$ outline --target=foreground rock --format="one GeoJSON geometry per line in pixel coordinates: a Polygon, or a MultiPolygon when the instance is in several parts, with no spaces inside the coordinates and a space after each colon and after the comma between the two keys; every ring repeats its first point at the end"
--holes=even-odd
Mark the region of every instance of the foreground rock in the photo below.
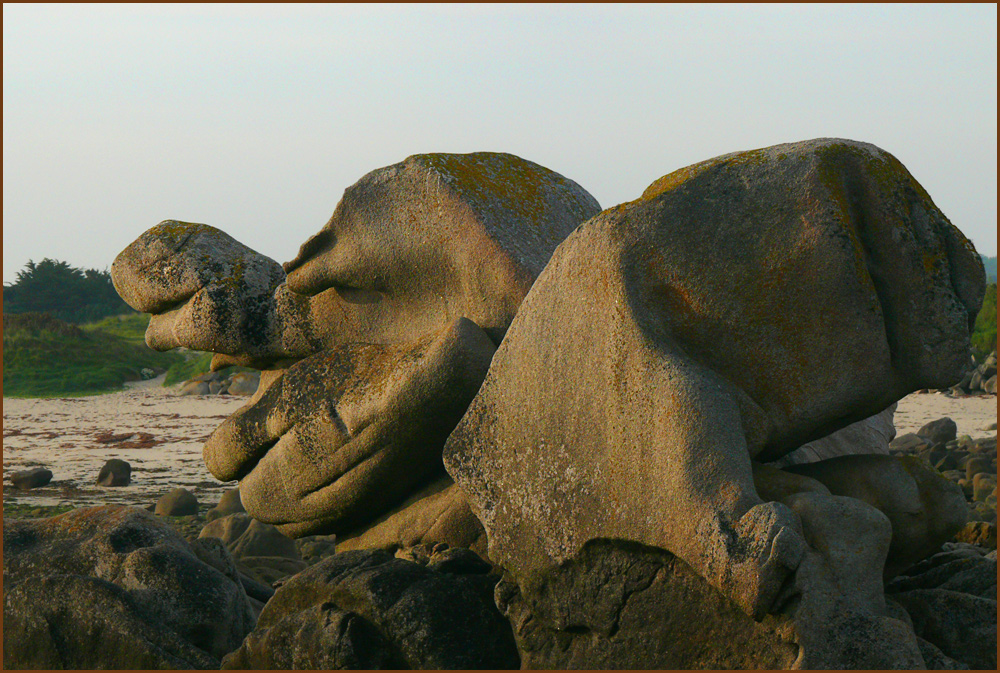
{"type": "Polygon", "coordinates": [[[129,485],[131,478],[131,465],[126,461],[118,459],[109,459],[101,469],[97,478],[97,485],[111,487],[125,486],[129,485]]]}
{"type": "Polygon", "coordinates": [[[239,649],[224,660],[223,668],[234,669],[285,668],[338,669],[342,668],[497,669],[519,668],[518,657],[509,625],[498,612],[492,599],[496,577],[484,574],[489,565],[425,565],[397,558],[383,551],[354,551],[328,557],[282,584],[261,613],[257,626],[239,649]]]}
{"type": "Polygon", "coordinates": [[[49,469],[39,467],[13,473],[9,478],[13,486],[21,490],[29,490],[47,485],[52,479],[53,474],[49,469]]]}
{"type": "Polygon", "coordinates": [[[904,608],[909,615],[915,631],[922,641],[922,648],[929,667],[956,668],[952,661],[974,669],[996,670],[997,661],[997,574],[996,551],[988,552],[976,546],[958,543],[947,545],[945,549],[913,567],[905,575],[895,578],[887,587],[887,597],[904,608]]]}
{"type": "MultiPolygon", "coordinates": [[[[920,666],[921,656],[913,630],[887,613],[881,576],[893,529],[888,517],[870,504],[803,485],[777,501],[761,502],[750,461],[774,462],[804,443],[877,413],[902,396],[922,387],[947,387],[962,377],[969,358],[969,329],[983,297],[984,272],[974,249],[896,159],[873,146],[838,140],[817,140],[721,157],[670,174],[652,184],[640,199],[605,211],[582,225],[560,246],[522,304],[470,409],[445,446],[445,464],[487,529],[491,558],[509,573],[531,615],[560,615],[555,598],[544,593],[590,541],[623,540],[668,550],[754,619],[792,609],[799,661],[818,668],[920,666]]],[[[654,651],[645,660],[636,643],[620,651],[626,659],[571,659],[576,666],[659,666],[654,651]]],[[[923,491],[917,477],[896,480],[901,490],[882,495],[891,504],[923,491]]],[[[570,665],[555,646],[545,666],[570,665]]],[[[566,598],[589,604],[594,599],[569,592],[566,598]]],[[[862,470],[855,478],[869,482],[874,474],[862,470]]]]}
{"type": "Polygon", "coordinates": [[[254,616],[232,561],[221,547],[203,543],[190,545],[144,510],[117,506],[79,509],[50,519],[14,520],[4,522],[4,668],[82,669],[217,668],[223,655],[237,648],[253,626],[254,616]]]}

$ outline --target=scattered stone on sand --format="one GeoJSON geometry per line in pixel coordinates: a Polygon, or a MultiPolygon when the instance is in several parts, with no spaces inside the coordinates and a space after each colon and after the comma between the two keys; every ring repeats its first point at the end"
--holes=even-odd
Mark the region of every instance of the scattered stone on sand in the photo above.
{"type": "Polygon", "coordinates": [[[4,668],[93,669],[218,668],[221,658],[237,648],[254,624],[253,610],[239,581],[235,565],[224,549],[188,544],[169,527],[141,509],[117,506],[78,509],[54,518],[4,521],[4,668]]]}
{"type": "Polygon", "coordinates": [[[950,418],[945,417],[929,423],[923,426],[916,434],[921,437],[928,439],[933,444],[943,444],[956,439],[957,433],[957,424],[950,418]]]}
{"type": "Polygon", "coordinates": [[[207,395],[211,394],[209,383],[202,381],[191,381],[182,385],[178,394],[182,396],[201,395],[207,395]]]}
{"type": "Polygon", "coordinates": [[[189,490],[182,488],[175,488],[160,498],[157,502],[154,509],[155,514],[163,516],[179,516],[194,515],[198,514],[198,502],[195,496],[189,490]]]}
{"type": "Polygon", "coordinates": [[[101,469],[98,475],[96,483],[100,486],[113,487],[126,486],[130,484],[131,480],[131,465],[126,461],[118,459],[109,459],[101,469]]]}
{"type": "Polygon", "coordinates": [[[226,657],[222,668],[336,668],[519,669],[519,660],[509,624],[497,610],[492,596],[497,577],[481,573],[447,572],[397,558],[382,550],[345,552],[330,556],[287,580],[264,607],[256,628],[237,651],[226,657]]]}
{"type": "Polygon", "coordinates": [[[242,372],[232,375],[224,389],[229,395],[244,396],[251,396],[257,391],[260,380],[260,373],[254,373],[242,372]]]}
{"type": "Polygon", "coordinates": [[[51,470],[41,467],[37,467],[26,470],[13,473],[10,477],[10,481],[14,487],[23,490],[29,490],[47,485],[51,480],[53,476],[51,470]]]}

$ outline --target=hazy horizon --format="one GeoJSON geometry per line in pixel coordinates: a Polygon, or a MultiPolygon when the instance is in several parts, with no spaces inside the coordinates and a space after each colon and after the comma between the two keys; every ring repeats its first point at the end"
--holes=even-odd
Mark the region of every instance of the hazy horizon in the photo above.
{"type": "Polygon", "coordinates": [[[209,223],[266,255],[285,262],[328,219],[344,189],[371,170],[422,152],[505,151],[535,161],[581,184],[606,208],[635,198],[655,179],[681,167],[728,152],[820,137],[841,137],[873,143],[897,156],[983,255],[997,256],[996,9],[995,5],[710,6],[514,6],[4,5],[4,282],[11,282],[29,259],[55,258],[79,267],[104,268],[138,235],[164,218],[209,223]]]}

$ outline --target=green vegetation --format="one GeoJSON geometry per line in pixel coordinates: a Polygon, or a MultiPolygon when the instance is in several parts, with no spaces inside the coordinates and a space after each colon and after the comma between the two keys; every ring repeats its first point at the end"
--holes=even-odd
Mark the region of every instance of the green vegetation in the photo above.
{"type": "Polygon", "coordinates": [[[997,257],[988,257],[982,254],[982,258],[988,282],[997,283],[997,257]]]}
{"type": "Polygon", "coordinates": [[[180,353],[160,353],[150,350],[134,333],[134,317],[128,316],[119,326],[121,334],[109,333],[94,325],[79,327],[44,314],[28,313],[3,315],[3,396],[37,397],[92,394],[120,389],[125,381],[141,380],[143,368],[160,374],[184,359],[180,353]]]}
{"type": "Polygon", "coordinates": [[[997,324],[997,285],[995,282],[987,287],[982,307],[977,317],[971,340],[976,357],[980,361],[991,352],[996,350],[997,324]]]}
{"type": "Polygon", "coordinates": [[[97,320],[103,317],[131,312],[131,308],[121,300],[113,286],[109,272],[92,269],[85,270],[73,267],[66,262],[46,258],[37,264],[30,260],[22,271],[18,272],[15,283],[3,287],[3,314],[47,313],[63,321],[78,324],[97,320]]]}
{"type": "Polygon", "coordinates": [[[206,352],[195,352],[187,352],[185,359],[174,364],[167,370],[164,385],[173,385],[190,379],[210,371],[210,365],[213,354],[206,352]]]}

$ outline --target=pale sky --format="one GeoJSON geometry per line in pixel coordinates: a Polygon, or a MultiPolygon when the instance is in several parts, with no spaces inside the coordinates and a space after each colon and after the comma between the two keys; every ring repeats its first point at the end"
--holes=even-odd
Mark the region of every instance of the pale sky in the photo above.
{"type": "Polygon", "coordinates": [[[344,189],[370,170],[425,152],[506,151],[537,162],[578,182],[606,208],[637,197],[649,183],[673,170],[723,153],[818,137],[842,137],[874,143],[900,158],[948,217],[988,256],[997,252],[997,6],[990,5],[838,6],[576,6],[341,6],[225,6],[3,5],[3,279],[9,283],[29,259],[56,258],[81,267],[105,268],[138,235],[164,218],[213,224],[262,253],[284,262],[329,218],[344,189]]]}

